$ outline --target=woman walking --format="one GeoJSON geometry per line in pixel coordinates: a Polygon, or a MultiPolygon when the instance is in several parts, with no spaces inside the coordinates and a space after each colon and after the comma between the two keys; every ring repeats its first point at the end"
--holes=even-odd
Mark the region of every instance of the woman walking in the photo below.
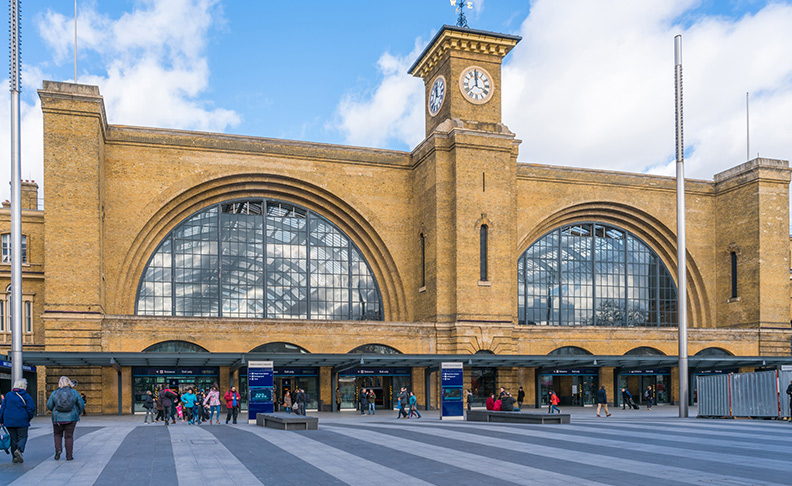
{"type": "Polygon", "coordinates": [[[292,401],[289,390],[288,392],[287,390],[284,395],[283,402],[283,406],[285,411],[289,414],[291,414],[292,408],[292,401]]]}
{"type": "Polygon", "coordinates": [[[211,391],[207,395],[204,401],[204,405],[208,405],[210,408],[209,419],[209,423],[212,424],[212,417],[215,416],[216,423],[219,424],[220,401],[219,396],[219,392],[216,386],[212,386],[211,391]]]}
{"type": "Polygon", "coordinates": [[[72,388],[72,382],[67,376],[62,376],[59,380],[59,388],[51,394],[46,405],[48,410],[52,411],[53,434],[55,449],[54,459],[59,461],[63,448],[63,444],[65,441],[66,457],[67,462],[73,460],[73,438],[74,430],[85,405],[79,393],[72,388]]]}
{"type": "Polygon", "coordinates": [[[30,426],[30,421],[36,414],[35,405],[31,396],[27,393],[26,389],[28,384],[27,380],[23,378],[15,382],[12,390],[6,394],[4,399],[0,408],[0,426],[5,426],[8,431],[11,442],[10,451],[13,457],[12,463],[23,463],[23,455],[28,436],[28,430],[30,426]]]}
{"type": "Polygon", "coordinates": [[[417,399],[414,393],[414,392],[411,391],[409,397],[409,404],[410,410],[409,417],[407,418],[412,418],[413,415],[417,415],[417,418],[421,418],[421,415],[418,410],[417,405],[417,399]]]}

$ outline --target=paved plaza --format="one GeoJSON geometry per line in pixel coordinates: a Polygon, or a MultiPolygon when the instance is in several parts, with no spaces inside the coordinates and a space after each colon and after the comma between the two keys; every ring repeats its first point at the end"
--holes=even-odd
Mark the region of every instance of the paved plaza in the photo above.
{"type": "Polygon", "coordinates": [[[227,485],[331,484],[394,485],[536,484],[541,485],[792,485],[792,424],[778,421],[678,419],[676,407],[658,407],[653,411],[614,411],[611,418],[596,418],[591,408],[564,409],[572,414],[571,425],[522,425],[440,421],[437,412],[427,412],[422,419],[396,420],[396,412],[380,412],[370,417],[351,412],[314,414],[320,417],[319,430],[295,432],[267,429],[253,425],[142,425],[143,416],[87,417],[77,426],[74,461],[54,461],[50,422],[46,416],[34,419],[22,465],[12,464],[10,457],[0,453],[0,485],[26,485],[227,485]]]}

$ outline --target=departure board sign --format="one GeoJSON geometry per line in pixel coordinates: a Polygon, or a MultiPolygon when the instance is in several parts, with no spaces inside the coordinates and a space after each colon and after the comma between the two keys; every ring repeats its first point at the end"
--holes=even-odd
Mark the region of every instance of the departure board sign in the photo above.
{"type": "Polygon", "coordinates": [[[247,375],[248,383],[248,412],[249,420],[255,420],[258,413],[272,413],[274,409],[273,397],[274,377],[273,361],[252,361],[248,363],[248,371],[247,375]]]}
{"type": "Polygon", "coordinates": [[[459,362],[443,362],[441,365],[441,419],[452,420],[460,420],[464,418],[463,393],[464,374],[463,363],[459,362]]]}

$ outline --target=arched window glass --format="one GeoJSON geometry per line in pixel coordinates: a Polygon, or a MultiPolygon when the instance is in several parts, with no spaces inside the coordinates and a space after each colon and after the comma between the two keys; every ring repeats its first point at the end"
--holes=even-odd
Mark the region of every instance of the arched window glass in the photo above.
{"type": "Polygon", "coordinates": [[[242,200],[217,204],[192,215],[180,224],[163,240],[145,268],[138,291],[136,310],[137,315],[294,319],[382,320],[382,299],[371,269],[354,243],[336,226],[320,215],[301,207],[273,200],[242,200]]]}
{"type": "Polygon", "coordinates": [[[557,228],[539,239],[521,255],[518,264],[518,319],[521,324],[584,326],[677,326],[677,289],[668,271],[658,256],[642,241],[634,235],[616,227],[598,223],[580,223],[557,228]]]}
{"type": "Polygon", "coordinates": [[[629,351],[624,354],[626,356],[663,356],[666,354],[661,351],[654,348],[648,347],[638,347],[629,351]]]}
{"type": "Polygon", "coordinates": [[[403,354],[396,349],[386,345],[376,344],[366,344],[357,347],[350,351],[349,350],[349,354],[357,353],[374,354],[382,354],[386,355],[403,354]]]}
{"type": "Polygon", "coordinates": [[[282,342],[274,342],[272,343],[268,343],[258,346],[250,351],[252,353],[262,352],[261,353],[284,354],[291,353],[310,354],[308,351],[301,347],[290,343],[282,342]]]}
{"type": "Polygon", "coordinates": [[[694,355],[696,356],[734,356],[729,352],[720,348],[715,347],[706,348],[701,350],[694,355]]]}
{"type": "Polygon", "coordinates": [[[547,354],[550,355],[570,356],[579,355],[591,355],[592,353],[582,348],[574,346],[568,346],[564,347],[558,348],[547,354]]]}
{"type": "Polygon", "coordinates": [[[155,344],[143,350],[143,352],[165,352],[169,353],[184,352],[209,352],[208,350],[196,344],[184,341],[173,340],[175,341],[166,341],[155,344]]]}

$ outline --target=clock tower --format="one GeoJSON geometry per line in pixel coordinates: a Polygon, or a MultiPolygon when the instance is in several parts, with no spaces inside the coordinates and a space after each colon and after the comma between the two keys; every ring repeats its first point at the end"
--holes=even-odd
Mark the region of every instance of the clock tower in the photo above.
{"type": "Polygon", "coordinates": [[[416,319],[437,322],[438,353],[471,353],[483,350],[512,355],[516,350],[511,334],[515,324],[512,319],[517,307],[517,239],[516,235],[517,159],[519,142],[501,121],[501,64],[505,55],[520,41],[521,37],[445,25],[440,30],[408,72],[424,80],[426,139],[413,150],[416,254],[421,256],[416,262],[416,319]]]}
{"type": "Polygon", "coordinates": [[[445,25],[435,36],[410,69],[409,73],[424,80],[426,95],[426,131],[427,137],[441,123],[449,118],[478,123],[497,125],[501,122],[501,63],[504,56],[522,39],[518,36],[495,33],[445,25]]]}

